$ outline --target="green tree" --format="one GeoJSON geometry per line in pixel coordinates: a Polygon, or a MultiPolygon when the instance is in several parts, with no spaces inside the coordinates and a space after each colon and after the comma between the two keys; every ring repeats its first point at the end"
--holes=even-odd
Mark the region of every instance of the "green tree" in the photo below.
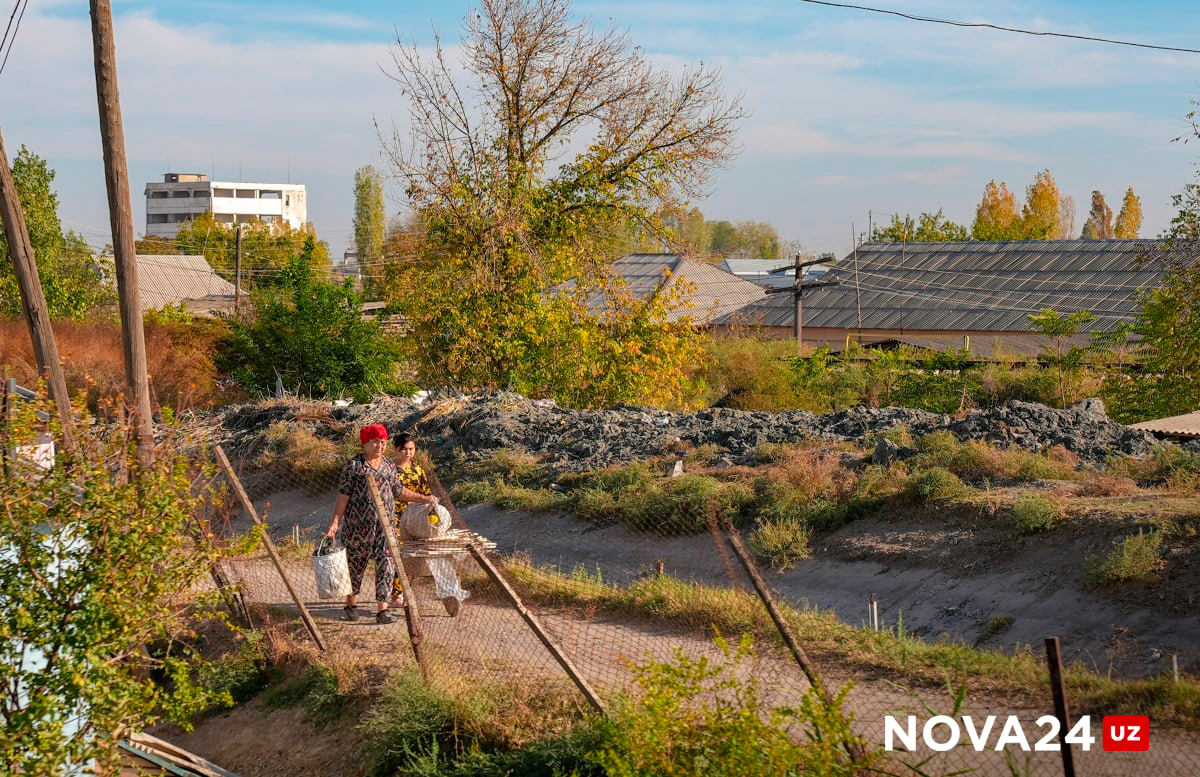
{"type": "Polygon", "coordinates": [[[981,201],[976,210],[976,216],[972,226],[971,234],[974,239],[990,241],[1019,239],[1020,227],[1020,214],[1015,197],[1003,181],[998,186],[993,179],[987,184],[981,201]]]}
{"type": "Polygon", "coordinates": [[[754,259],[752,258],[775,259],[779,258],[780,240],[775,228],[768,223],[749,220],[734,223],[727,221],[714,221],[708,222],[711,252],[725,258],[754,259]]]}
{"type": "Polygon", "coordinates": [[[231,319],[231,335],[222,345],[217,361],[220,367],[230,372],[247,390],[268,393],[275,389],[277,376],[286,390],[304,395],[332,397],[350,395],[364,401],[374,394],[408,387],[397,375],[398,347],[380,331],[378,322],[363,320],[360,295],[354,292],[350,278],[339,286],[319,279],[315,270],[316,239],[309,234],[299,255],[292,258],[272,286],[260,289],[253,294],[254,316],[250,321],[231,319]]]}
{"type": "Polygon", "coordinates": [[[1096,316],[1088,310],[1080,310],[1065,316],[1051,309],[1045,309],[1036,314],[1029,314],[1029,319],[1037,331],[1050,340],[1050,344],[1042,348],[1043,358],[1053,369],[1058,387],[1061,406],[1066,407],[1073,398],[1079,382],[1085,356],[1093,350],[1091,344],[1083,346],[1070,342],[1083,326],[1096,321],[1096,316]]]}
{"type": "Polygon", "coordinates": [[[632,298],[611,291],[602,247],[617,224],[629,234],[662,232],[661,216],[706,193],[716,169],[733,157],[735,130],[744,110],[723,96],[717,73],[701,65],[676,78],[655,68],[621,32],[571,21],[568,0],[484,0],[464,23],[460,68],[451,64],[439,43],[428,60],[416,43],[396,42],[391,74],[409,102],[410,122],[385,148],[412,208],[427,228],[419,256],[392,273],[391,300],[413,325],[417,366],[424,381],[468,387],[503,387],[540,395],[548,392],[545,376],[573,376],[596,389],[595,401],[647,385],[678,398],[685,389],[686,332],[679,327],[658,328],[648,307],[623,305],[632,298]],[[610,343],[592,335],[601,320],[607,331],[618,332],[636,361],[610,359],[610,343]]]}
{"type": "Polygon", "coordinates": [[[1098,239],[1098,232],[1096,228],[1095,223],[1090,217],[1085,223],[1080,235],[1080,239],[1085,240],[1093,240],[1098,239]]]}
{"type": "MultiPolygon", "coordinates": [[[[282,221],[270,225],[254,219],[240,224],[242,236],[242,285],[246,288],[269,286],[277,282],[293,257],[301,254],[311,237],[315,249],[309,253],[314,270],[320,277],[327,278],[331,269],[326,242],[317,240],[310,223],[298,229],[282,221]]],[[[206,213],[181,226],[174,240],[175,252],[190,255],[203,255],[216,272],[230,281],[234,280],[238,225],[217,222],[211,213],[206,213]]]]}
{"type": "Polygon", "coordinates": [[[1060,220],[1061,197],[1057,186],[1048,168],[1035,174],[1035,182],[1028,187],[1020,221],[1019,239],[1030,240],[1047,240],[1064,239],[1068,236],[1061,231],[1060,220]]]}
{"type": "Polygon", "coordinates": [[[877,228],[871,239],[878,241],[901,242],[934,242],[965,241],[971,238],[965,227],[945,219],[942,209],[935,213],[922,212],[915,223],[911,215],[906,214],[902,219],[899,215],[893,215],[891,223],[886,227],[877,228]]]}
{"type": "MultiPolygon", "coordinates": [[[[1163,280],[1159,287],[1144,294],[1133,322],[1117,332],[1118,347],[1132,346],[1135,363],[1107,375],[1101,391],[1114,419],[1127,423],[1193,412],[1200,404],[1200,304],[1200,213],[1200,177],[1188,184],[1172,200],[1177,212],[1167,232],[1162,250],[1145,259],[1164,269],[1163,280]]],[[[1195,136],[1200,139],[1200,127],[1194,111],[1187,116],[1195,136]]]]}
{"type": "Polygon", "coordinates": [[[353,227],[359,265],[368,283],[377,273],[382,259],[385,236],[386,217],[384,204],[383,181],[382,175],[371,165],[366,165],[355,172],[353,227]]]}
{"type": "Polygon", "coordinates": [[[1093,239],[1108,240],[1114,237],[1112,222],[1112,210],[1107,204],[1103,195],[1099,190],[1093,190],[1088,222],[1092,225],[1093,239]]]}
{"type": "MultiPolygon", "coordinates": [[[[191,541],[190,527],[202,505],[204,480],[177,451],[161,450],[151,465],[140,464],[124,432],[100,421],[78,424],[80,453],[60,452],[55,466],[42,472],[23,460],[10,460],[0,471],[0,681],[5,693],[0,694],[0,771],[6,774],[47,775],[79,774],[78,765],[97,760],[96,774],[113,774],[118,740],[129,730],[140,730],[165,717],[181,723],[216,700],[191,681],[199,661],[186,639],[196,621],[203,619],[208,604],[197,596],[214,558],[191,541]]],[[[35,417],[39,409],[54,417],[53,404],[19,403],[15,412],[3,419],[5,446],[36,443],[45,425],[35,417]]]]}
{"type": "Polygon", "coordinates": [[[1117,216],[1114,229],[1114,237],[1124,239],[1136,239],[1139,234],[1142,222],[1141,200],[1134,192],[1132,187],[1128,187],[1123,199],[1121,208],[1117,216]]]}
{"type": "MultiPolygon", "coordinates": [[[[22,145],[11,166],[13,179],[24,214],[49,313],[54,318],[83,319],[94,309],[115,302],[115,288],[100,281],[106,274],[111,277],[111,263],[103,257],[95,257],[83,237],[71,232],[64,235],[58,213],[58,198],[52,187],[55,173],[44,160],[22,145]]],[[[0,315],[10,318],[22,316],[22,304],[6,237],[0,225],[0,315]]]]}

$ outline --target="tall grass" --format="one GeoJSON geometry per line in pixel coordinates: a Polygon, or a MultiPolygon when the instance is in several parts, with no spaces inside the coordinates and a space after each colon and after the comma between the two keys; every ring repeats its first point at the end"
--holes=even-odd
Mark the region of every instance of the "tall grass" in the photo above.
{"type": "MultiPolygon", "coordinates": [[[[173,320],[147,314],[145,333],[148,373],[155,412],[167,407],[173,413],[197,409],[207,409],[245,396],[225,384],[213,361],[217,341],[224,336],[227,327],[218,319],[173,320]]],[[[115,321],[94,320],[86,322],[54,321],[54,333],[62,361],[68,389],[73,395],[82,392],[93,411],[108,400],[126,392],[122,338],[119,324],[115,321]]],[[[25,386],[35,386],[39,375],[30,337],[23,321],[0,321],[0,367],[25,386]]]]}

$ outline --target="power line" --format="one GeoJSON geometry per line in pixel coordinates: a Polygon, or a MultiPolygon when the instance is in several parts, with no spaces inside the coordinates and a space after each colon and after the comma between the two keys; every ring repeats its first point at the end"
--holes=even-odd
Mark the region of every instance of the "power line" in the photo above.
{"type": "Polygon", "coordinates": [[[4,51],[3,59],[0,63],[0,74],[2,74],[15,41],[24,12],[28,4],[28,0],[17,0],[2,39],[0,39],[0,50],[4,51]]]}
{"type": "Polygon", "coordinates": [[[959,27],[987,28],[999,31],[1010,32],[1035,36],[1055,37],[1164,51],[1200,54],[1200,50],[1132,42],[1077,34],[1030,30],[980,22],[967,22],[915,15],[887,9],[883,9],[851,4],[832,2],[825,0],[798,0],[802,2],[816,5],[864,11],[899,17],[914,21],[941,24],[959,27]]]}

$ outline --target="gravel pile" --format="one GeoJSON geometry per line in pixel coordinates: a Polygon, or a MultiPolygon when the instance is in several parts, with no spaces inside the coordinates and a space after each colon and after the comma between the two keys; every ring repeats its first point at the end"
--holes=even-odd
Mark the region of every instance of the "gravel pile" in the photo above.
{"type": "MultiPolygon", "coordinates": [[[[869,442],[888,429],[904,424],[914,437],[946,429],[962,440],[983,440],[992,445],[1038,451],[1058,444],[1078,455],[1083,463],[1099,464],[1114,453],[1141,457],[1150,453],[1157,440],[1152,435],[1109,420],[1101,400],[1091,398],[1064,410],[1016,400],[998,408],[974,411],[959,419],[913,409],[859,407],[818,415],[804,411],[768,412],[713,408],[679,414],[653,408],[619,405],[601,410],[575,410],[558,407],[554,402],[503,393],[476,397],[385,399],[371,404],[335,407],[328,404],[306,403],[233,406],[224,411],[220,420],[221,438],[235,450],[247,451],[265,428],[277,421],[311,426],[314,432],[340,440],[361,424],[382,422],[394,430],[415,429],[434,458],[441,461],[457,455],[480,459],[502,449],[545,455],[547,462],[565,470],[589,470],[703,446],[715,446],[714,461],[732,464],[751,463],[754,450],[762,444],[808,441],[839,442],[869,442]]],[[[876,449],[876,460],[907,454],[882,439],[876,449]]]]}

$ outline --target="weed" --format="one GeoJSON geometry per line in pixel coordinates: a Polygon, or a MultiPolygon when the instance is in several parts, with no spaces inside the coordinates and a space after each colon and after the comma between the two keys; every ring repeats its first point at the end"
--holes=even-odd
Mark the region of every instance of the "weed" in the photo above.
{"type": "Polygon", "coordinates": [[[1017,531],[1022,534],[1031,534],[1052,530],[1065,519],[1064,511],[1060,502],[1049,495],[1038,493],[1024,493],[1017,497],[1012,506],[1012,515],[1017,531]]]}
{"type": "Polygon", "coordinates": [[[1095,586],[1109,585],[1125,582],[1153,583],[1157,580],[1155,573],[1160,564],[1160,553],[1162,542],[1162,532],[1158,530],[1146,532],[1139,529],[1138,534],[1129,536],[1120,541],[1104,559],[1093,559],[1088,565],[1084,574],[1085,582],[1095,586]]]}
{"type": "Polygon", "coordinates": [[[455,501],[462,504],[478,504],[492,501],[498,487],[498,481],[489,479],[471,480],[459,481],[454,485],[453,494],[455,501]]]}
{"type": "Polygon", "coordinates": [[[221,656],[203,666],[200,675],[201,685],[217,694],[227,707],[247,701],[268,685],[270,680],[268,659],[264,634],[258,630],[247,632],[236,650],[221,656]]]}
{"type": "Polygon", "coordinates": [[[956,474],[942,467],[935,466],[915,473],[907,478],[904,489],[912,499],[922,502],[929,502],[946,501],[962,497],[967,493],[968,489],[956,474]]]}
{"type": "Polygon", "coordinates": [[[1077,491],[1077,495],[1089,497],[1102,497],[1127,496],[1137,492],[1137,484],[1132,478],[1122,475],[1097,472],[1092,471],[1086,474],[1077,491]]]}
{"type": "Polygon", "coordinates": [[[782,571],[792,568],[797,561],[808,558],[811,554],[810,542],[812,531],[802,520],[786,519],[781,521],[769,522],[759,522],[749,537],[748,543],[751,550],[759,560],[782,571]]]}
{"type": "Polygon", "coordinates": [[[604,726],[609,742],[591,757],[607,774],[618,777],[652,774],[666,777],[702,774],[708,775],[791,774],[852,775],[869,766],[863,759],[847,757],[847,751],[863,744],[850,730],[849,718],[842,708],[848,685],[828,704],[811,688],[796,707],[770,707],[763,701],[757,677],[739,678],[737,668],[750,654],[752,641],[745,637],[736,650],[718,639],[724,660],[693,659],[678,648],[672,662],[648,661],[633,668],[638,694],[614,713],[604,726]],[[787,729],[799,723],[807,737],[795,742],[787,729]]]}
{"type": "Polygon", "coordinates": [[[1006,632],[1011,628],[1015,620],[1012,616],[998,616],[991,619],[987,627],[977,638],[973,645],[977,647],[985,643],[989,640],[1006,632]]]}
{"type": "Polygon", "coordinates": [[[503,484],[496,484],[492,494],[492,500],[496,507],[503,510],[522,510],[532,512],[548,512],[566,509],[570,506],[571,501],[565,494],[544,488],[528,488],[520,486],[511,486],[503,484]]]}

